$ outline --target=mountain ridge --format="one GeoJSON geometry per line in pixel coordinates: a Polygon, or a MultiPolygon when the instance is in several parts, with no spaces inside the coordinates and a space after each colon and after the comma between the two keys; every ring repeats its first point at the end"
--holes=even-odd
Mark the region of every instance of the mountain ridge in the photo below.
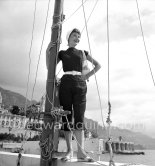
{"type": "MultiPolygon", "coordinates": [[[[155,149],[155,139],[147,135],[140,132],[136,132],[131,130],[126,129],[122,129],[114,126],[111,126],[111,136],[112,140],[116,140],[118,141],[120,136],[122,137],[122,141],[134,142],[134,144],[142,146],[145,149],[155,149]]],[[[93,125],[94,126],[93,131],[94,129],[97,133],[99,138],[109,139],[108,138],[107,131],[107,127],[103,127],[100,125],[98,125],[98,122],[94,121],[91,119],[89,119],[85,118],[85,120],[90,124],[90,122],[92,127],[93,125]]],[[[89,125],[87,123],[88,130],[90,126],[91,125],[89,125]]]]}
{"type": "MultiPolygon", "coordinates": [[[[22,95],[16,92],[14,92],[9,90],[3,89],[5,88],[0,87],[0,90],[2,98],[2,105],[4,105],[4,108],[9,108],[11,106],[16,105],[20,107],[24,107],[26,102],[26,98],[22,95]]],[[[31,103],[30,100],[27,99],[27,105],[30,105],[32,103],[36,103],[36,102],[34,99],[31,103]]]]}

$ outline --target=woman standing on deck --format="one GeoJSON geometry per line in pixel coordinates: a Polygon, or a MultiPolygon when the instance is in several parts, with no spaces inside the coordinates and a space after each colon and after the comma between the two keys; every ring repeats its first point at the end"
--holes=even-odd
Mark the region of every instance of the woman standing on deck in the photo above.
{"type": "MultiPolygon", "coordinates": [[[[62,62],[64,74],[61,80],[59,92],[59,95],[60,105],[64,107],[62,108],[71,112],[71,114],[67,115],[67,118],[63,116],[62,119],[62,128],[64,131],[64,133],[67,145],[68,150],[64,158],[61,158],[65,161],[66,161],[71,158],[72,150],[72,142],[71,144],[72,136],[72,132],[74,133],[78,142],[78,149],[77,158],[80,159],[87,161],[91,161],[90,160],[86,155],[82,149],[84,149],[84,115],[86,108],[86,97],[87,89],[86,80],[99,70],[101,66],[100,65],[97,61],[92,58],[87,51],[85,51],[79,50],[75,48],[80,41],[81,35],[80,31],[75,28],[68,32],[67,36],[67,40],[69,48],[67,50],[63,50],[58,53],[58,58],[57,62],[58,64],[61,59],[62,62]],[[84,56],[90,62],[94,65],[94,69],[90,71],[87,73],[83,74],[83,68],[84,56]]],[[[47,50],[51,48],[49,46],[47,50]]]]}

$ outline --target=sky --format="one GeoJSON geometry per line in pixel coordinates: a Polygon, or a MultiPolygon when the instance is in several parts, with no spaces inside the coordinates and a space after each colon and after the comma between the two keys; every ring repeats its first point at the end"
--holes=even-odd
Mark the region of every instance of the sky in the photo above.
{"type": "MultiPolygon", "coordinates": [[[[155,65],[152,63],[155,62],[155,49],[154,45],[155,41],[155,0],[137,0],[145,42],[145,47],[139,20],[136,0],[109,0],[108,10],[109,28],[109,53],[108,51],[107,28],[107,0],[87,0],[84,6],[87,20],[96,3],[95,8],[87,24],[87,31],[84,29],[78,49],[83,49],[89,51],[94,58],[99,61],[102,67],[96,74],[96,76],[92,76],[87,84],[88,87],[86,117],[98,121],[101,125],[106,124],[106,120],[108,113],[108,98],[110,99],[111,107],[111,115],[112,125],[121,128],[141,132],[155,138],[155,124],[154,122],[155,116],[154,112],[155,108],[155,86],[149,69],[148,58],[153,75],[155,78],[155,65]],[[109,68],[109,85],[108,82],[108,66],[109,68]],[[109,64],[108,62],[109,55],[109,64]]],[[[45,94],[46,81],[47,77],[46,58],[45,54],[47,46],[50,41],[54,4],[54,0],[51,0],[48,16],[45,36],[42,51],[41,47],[48,5],[48,0],[38,0],[36,4],[36,14],[34,28],[34,32],[31,53],[29,55],[32,35],[33,20],[35,5],[35,0],[1,0],[0,5],[0,87],[19,93],[26,96],[29,68],[30,65],[30,71],[28,91],[28,98],[38,100],[45,94]],[[38,72],[37,70],[38,63],[38,72]]],[[[68,30],[75,27],[81,30],[85,27],[84,15],[82,7],[74,14],[73,14],[81,4],[82,0],[64,0],[64,9],[65,21],[62,26],[62,40],[60,49],[67,49],[67,44],[65,36],[68,30]]],[[[58,77],[63,75],[62,69],[58,77]]],[[[61,62],[57,69],[61,69],[61,62]]]]}

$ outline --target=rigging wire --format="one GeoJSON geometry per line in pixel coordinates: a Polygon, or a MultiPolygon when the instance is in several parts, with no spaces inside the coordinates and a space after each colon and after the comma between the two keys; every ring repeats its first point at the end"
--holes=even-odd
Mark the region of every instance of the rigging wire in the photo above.
{"type": "MultiPolygon", "coordinates": [[[[82,3],[69,17],[64,21],[62,22],[65,23],[78,11],[82,6],[82,3]]],[[[85,0],[84,3],[87,3],[85,2],[89,0],[85,0]]]]}
{"type": "Polygon", "coordinates": [[[107,122],[109,126],[108,134],[109,140],[110,138],[110,123],[112,122],[110,118],[111,114],[111,110],[110,95],[110,45],[109,30],[109,0],[107,0],[107,22],[106,20],[107,24],[107,49],[108,53],[107,51],[108,55],[108,116],[106,122],[107,122]]]}
{"type": "Polygon", "coordinates": [[[107,1],[107,49],[108,53],[107,51],[108,55],[108,104],[110,101],[110,48],[109,35],[109,7],[108,0],[107,1]]]}
{"type": "MultiPolygon", "coordinates": [[[[97,88],[97,92],[98,94],[100,107],[101,111],[101,114],[102,122],[105,129],[104,119],[103,118],[103,113],[101,101],[101,97],[100,96],[98,84],[95,72],[94,73],[95,79],[97,88]]],[[[83,2],[83,0],[82,0],[82,4],[84,17],[85,22],[86,30],[87,35],[88,43],[90,54],[92,57],[90,42],[88,31],[88,28],[86,19],[85,10],[83,2]]]]}
{"type": "Polygon", "coordinates": [[[155,82],[152,70],[149,58],[146,45],[144,34],[144,31],[143,30],[141,18],[139,9],[138,0],[136,0],[137,9],[138,13],[138,15],[140,26],[142,36],[143,40],[144,48],[145,48],[145,52],[147,59],[148,64],[151,76],[154,86],[155,86],[155,82]]]}
{"type": "Polygon", "coordinates": [[[32,34],[31,32],[32,36],[31,34],[31,40],[29,52],[29,64],[28,75],[27,79],[28,77],[26,91],[26,95],[25,95],[26,97],[25,106],[24,110],[26,111],[24,111],[26,116],[27,104],[27,99],[28,101],[27,97],[28,99],[27,95],[28,97],[29,85],[30,76],[31,66],[31,53],[33,41],[34,35],[35,20],[36,18],[36,10],[37,0],[35,0],[35,4],[33,17],[33,21],[32,34]]]}
{"type": "MultiPolygon", "coordinates": [[[[88,18],[86,22],[87,22],[88,25],[88,22],[92,15],[97,4],[99,0],[96,0],[95,4],[88,18]]],[[[86,26],[85,24],[81,32],[81,34],[82,34],[84,30],[86,27],[86,26]]]]}
{"type": "Polygon", "coordinates": [[[35,80],[32,92],[31,98],[31,102],[32,102],[34,93],[34,91],[36,83],[38,72],[39,64],[42,51],[44,41],[46,29],[48,16],[49,12],[50,0],[48,2],[48,6],[46,15],[46,19],[44,29],[43,36],[41,44],[41,46],[38,59],[37,67],[36,71],[35,80]]]}

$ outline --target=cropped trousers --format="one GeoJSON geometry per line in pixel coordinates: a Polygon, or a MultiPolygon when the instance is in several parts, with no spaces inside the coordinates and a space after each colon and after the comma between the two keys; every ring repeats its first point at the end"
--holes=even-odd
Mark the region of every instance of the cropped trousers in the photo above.
{"type": "Polygon", "coordinates": [[[65,131],[76,130],[83,130],[84,128],[84,115],[86,108],[86,99],[87,87],[85,79],[84,81],[81,75],[64,75],[61,79],[60,87],[59,90],[59,94],[60,106],[64,107],[63,108],[63,110],[70,111],[70,115],[69,113],[66,117],[64,115],[62,118],[62,127],[61,129],[65,131]]]}

